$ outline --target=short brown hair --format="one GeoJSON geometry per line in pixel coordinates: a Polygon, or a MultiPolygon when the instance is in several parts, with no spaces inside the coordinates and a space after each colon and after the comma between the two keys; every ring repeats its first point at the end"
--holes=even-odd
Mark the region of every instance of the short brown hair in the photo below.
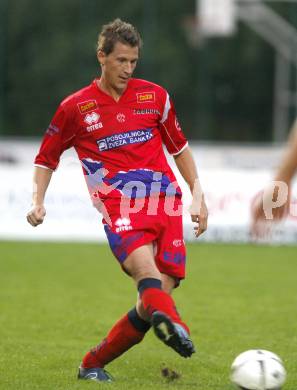
{"type": "Polygon", "coordinates": [[[106,55],[110,54],[113,50],[116,43],[119,42],[130,45],[132,47],[137,47],[140,49],[142,45],[142,41],[140,35],[137,30],[134,26],[121,20],[118,18],[103,26],[101,31],[98,37],[97,47],[97,51],[103,51],[106,55]]]}

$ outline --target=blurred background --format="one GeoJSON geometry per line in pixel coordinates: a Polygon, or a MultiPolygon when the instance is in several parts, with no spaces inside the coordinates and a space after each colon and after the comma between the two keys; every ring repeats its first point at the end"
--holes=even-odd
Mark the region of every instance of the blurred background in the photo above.
{"type": "MultiPolygon", "coordinates": [[[[213,228],[220,227],[208,235],[209,239],[248,240],[249,204],[254,195],[264,186],[278,162],[291,125],[297,114],[297,1],[225,0],[129,0],[124,1],[76,0],[0,0],[0,152],[1,202],[0,236],[5,238],[14,237],[33,237],[31,228],[22,222],[30,201],[32,165],[40,140],[58,105],[64,97],[90,83],[100,73],[95,52],[97,37],[102,25],[118,17],[135,24],[142,35],[144,45],[135,77],[144,78],[160,84],[168,90],[173,98],[184,132],[191,141],[209,199],[213,228]],[[226,237],[220,236],[221,229],[227,221],[231,221],[226,237]],[[233,215],[225,214],[231,207],[233,215]],[[221,212],[221,220],[216,222],[221,212]]],[[[68,216],[68,222],[85,201],[85,192],[81,195],[84,200],[71,198],[67,187],[62,197],[49,193],[48,202],[56,205],[52,212],[58,216],[57,205],[74,204],[68,216]]],[[[69,170],[75,164],[73,155],[66,153],[65,160],[69,170]]],[[[292,211],[291,222],[296,224],[296,217],[292,211]]],[[[290,241],[297,241],[296,231],[290,241]]],[[[81,183],[74,175],[74,182],[81,183]]],[[[53,229],[49,220],[48,230],[53,229]]],[[[60,191],[64,182],[61,178],[60,191]]],[[[87,207],[92,209],[87,199],[87,207]]]]}
{"type": "MultiPolygon", "coordinates": [[[[144,40],[143,51],[136,75],[156,82],[167,88],[174,98],[181,121],[190,138],[199,140],[255,142],[281,140],[286,135],[275,137],[273,130],[275,111],[275,89],[278,55],[281,51],[276,49],[282,38],[278,30],[270,31],[270,36],[264,38],[262,33],[256,32],[252,22],[248,20],[254,0],[244,0],[232,1],[241,10],[228,12],[230,1],[218,0],[197,1],[193,0],[128,0],[124,2],[113,0],[106,2],[98,0],[45,0],[38,2],[31,0],[0,0],[0,23],[0,86],[0,135],[5,136],[41,136],[59,102],[70,93],[89,83],[92,78],[98,75],[99,70],[95,54],[97,35],[103,24],[119,16],[137,26],[144,40]],[[204,31],[201,16],[208,14],[202,7],[211,9],[212,2],[218,18],[213,17],[213,31],[207,25],[204,31]],[[223,17],[233,19],[219,30],[218,26],[223,17]],[[200,20],[196,19],[200,2],[200,20]],[[239,14],[245,9],[245,17],[239,14]]],[[[286,35],[288,49],[292,43],[292,60],[288,60],[286,69],[288,81],[276,87],[286,88],[280,92],[282,104],[288,111],[284,117],[286,132],[296,112],[296,65],[297,35],[291,43],[286,35]]],[[[292,26],[297,26],[297,1],[257,1],[292,26]]],[[[265,27],[267,14],[257,21],[265,27]]]]}

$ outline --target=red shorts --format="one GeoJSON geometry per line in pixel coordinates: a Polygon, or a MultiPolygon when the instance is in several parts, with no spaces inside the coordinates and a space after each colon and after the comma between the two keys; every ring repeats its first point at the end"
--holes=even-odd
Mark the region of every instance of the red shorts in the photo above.
{"type": "MultiPolygon", "coordinates": [[[[160,272],[182,280],[185,276],[186,251],[183,236],[183,230],[182,215],[171,216],[166,213],[164,209],[164,199],[160,198],[156,215],[148,215],[146,206],[141,210],[136,213],[130,213],[128,217],[121,217],[118,206],[112,207],[108,207],[108,212],[111,224],[104,223],[105,230],[112,252],[122,265],[128,255],[136,249],[148,243],[153,243],[155,252],[155,262],[160,272]]],[[[181,207],[181,199],[177,198],[175,201],[175,207],[181,207]]]]}

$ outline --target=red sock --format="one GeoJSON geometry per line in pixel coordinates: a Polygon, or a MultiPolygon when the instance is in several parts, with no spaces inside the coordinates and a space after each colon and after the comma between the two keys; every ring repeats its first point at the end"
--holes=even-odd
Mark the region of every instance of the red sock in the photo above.
{"type": "Polygon", "coordinates": [[[170,317],[173,321],[182,325],[186,331],[190,334],[189,329],[185,323],[181,319],[176,309],[174,301],[171,296],[164,291],[158,288],[147,288],[142,291],[141,295],[141,299],[144,307],[151,316],[155,311],[161,311],[170,317]]]}
{"type": "MultiPolygon", "coordinates": [[[[131,321],[131,315],[130,318],[127,314],[117,322],[110,331],[105,339],[101,343],[86,354],[82,362],[82,367],[87,368],[99,367],[103,368],[107,364],[125,352],[143,339],[146,332],[149,328],[147,324],[143,326],[143,330],[139,330],[141,326],[137,329],[131,321]]],[[[137,310],[133,309],[133,314],[134,316],[137,310]]],[[[144,321],[139,318],[138,322],[144,321]]]]}

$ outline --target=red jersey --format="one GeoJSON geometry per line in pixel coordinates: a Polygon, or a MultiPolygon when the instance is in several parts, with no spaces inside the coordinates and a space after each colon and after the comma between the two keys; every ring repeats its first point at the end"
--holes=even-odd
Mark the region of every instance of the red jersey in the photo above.
{"type": "Polygon", "coordinates": [[[165,144],[169,154],[176,155],[182,152],[187,146],[187,141],[179,125],[173,104],[167,92],[161,87],[153,83],[138,79],[130,79],[127,87],[120,99],[116,101],[98,87],[98,80],[94,80],[91,84],[66,98],[59,106],[46,132],[39,152],[35,160],[35,165],[52,169],[56,169],[62,152],[71,147],[75,148],[82,166],[92,200],[99,199],[104,202],[108,199],[115,200],[123,195],[133,198],[138,197],[146,197],[158,192],[163,196],[176,194],[182,196],[174,175],[167,161],[161,144],[165,144]]]}

